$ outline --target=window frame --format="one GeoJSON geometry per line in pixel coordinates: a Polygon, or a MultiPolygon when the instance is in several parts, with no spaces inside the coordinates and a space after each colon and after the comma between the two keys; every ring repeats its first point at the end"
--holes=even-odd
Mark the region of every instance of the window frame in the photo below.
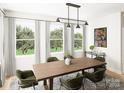
{"type": "MultiPolygon", "coordinates": [[[[15,37],[15,55],[18,57],[33,56],[35,55],[35,28],[34,28],[34,34],[33,32],[34,38],[26,39],[17,39],[16,36],[15,37]],[[34,43],[34,50],[33,54],[27,54],[17,55],[17,41],[33,41],[34,43]]],[[[26,21],[31,19],[19,19],[19,18],[15,20],[15,35],[17,34],[16,28],[18,24],[16,24],[16,21],[19,20],[25,20],[26,21]]],[[[34,23],[33,21],[34,27],[36,26],[35,24],[35,20],[34,23]]],[[[21,24],[20,23],[20,25],[21,25],[21,24]]],[[[25,27],[26,27],[26,26],[25,25],[25,27]]]]}
{"type": "Polygon", "coordinates": [[[83,49],[84,45],[83,43],[84,37],[83,27],[84,26],[80,25],[80,28],[75,28],[76,25],[74,25],[73,38],[73,51],[76,52],[83,51],[84,47],[83,49]],[[76,38],[75,37],[75,29],[82,29],[81,35],[82,33],[82,39],[76,38]],[[83,48],[76,50],[75,47],[75,41],[78,40],[82,41],[82,45],[81,43],[82,47],[83,48]]]}
{"type": "MultiPolygon", "coordinates": [[[[50,36],[52,31],[49,29],[49,47],[50,49],[49,50],[51,51],[49,51],[51,54],[64,53],[64,27],[64,23],[58,23],[62,25],[63,25],[62,29],[63,28],[62,34],[62,36],[63,34],[62,39],[51,39],[50,37],[52,36],[50,36]],[[50,45],[52,40],[56,40],[54,41],[58,40],[62,41],[62,51],[56,52],[52,52],[51,49],[51,45],[50,45]]],[[[56,22],[50,22],[50,26],[52,24],[59,24],[56,22]]]]}

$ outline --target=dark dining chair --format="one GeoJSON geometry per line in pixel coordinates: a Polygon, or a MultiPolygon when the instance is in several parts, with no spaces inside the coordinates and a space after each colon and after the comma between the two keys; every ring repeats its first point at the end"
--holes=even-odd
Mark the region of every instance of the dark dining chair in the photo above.
{"type": "Polygon", "coordinates": [[[30,87],[32,86],[35,91],[35,85],[38,85],[38,81],[37,83],[36,78],[32,70],[28,70],[22,71],[20,70],[16,70],[16,75],[18,79],[19,89],[21,88],[25,88],[30,87]]]}
{"type": "Polygon", "coordinates": [[[56,61],[60,60],[56,57],[48,57],[47,60],[47,62],[50,62],[56,61]]]}
{"type": "MultiPolygon", "coordinates": [[[[98,56],[93,59],[97,60],[101,62],[105,62],[105,58],[104,57],[100,57],[98,56]]],[[[105,68],[106,70],[106,65],[102,65],[100,66],[94,67],[94,71],[96,71],[101,68],[105,68]]]]}
{"type": "Polygon", "coordinates": [[[83,73],[84,77],[88,79],[96,84],[96,89],[97,87],[97,82],[99,82],[103,80],[105,81],[105,86],[107,89],[105,77],[105,73],[106,69],[104,68],[100,68],[96,71],[91,73],[87,72],[85,72],[83,73]]]}
{"type": "MultiPolygon", "coordinates": [[[[62,86],[67,89],[70,90],[77,90],[81,88],[83,83],[82,84],[83,76],[83,75],[78,73],[76,77],[69,79],[65,80],[62,78],[60,78],[60,90],[62,86]]],[[[83,88],[84,88],[84,87],[83,86],[83,88]]]]}

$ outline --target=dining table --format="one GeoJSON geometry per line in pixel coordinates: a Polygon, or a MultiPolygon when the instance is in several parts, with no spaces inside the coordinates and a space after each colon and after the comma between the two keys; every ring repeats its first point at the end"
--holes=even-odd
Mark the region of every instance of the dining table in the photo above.
{"type": "Polygon", "coordinates": [[[94,59],[92,58],[83,57],[81,58],[75,58],[71,60],[71,64],[70,65],[66,65],[64,61],[64,60],[55,61],[46,63],[34,64],[33,66],[33,70],[37,81],[44,81],[44,85],[45,89],[53,90],[53,81],[55,77],[61,76],[76,72],[81,71],[82,71],[83,74],[84,70],[96,67],[103,65],[107,64],[105,63],[107,62],[102,62],[94,59]],[[48,83],[47,85],[47,81],[48,79],[48,83]]]}

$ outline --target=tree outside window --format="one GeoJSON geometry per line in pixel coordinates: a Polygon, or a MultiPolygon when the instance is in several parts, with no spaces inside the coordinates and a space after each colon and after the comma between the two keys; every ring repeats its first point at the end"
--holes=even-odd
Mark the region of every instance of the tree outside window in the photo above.
{"type": "Polygon", "coordinates": [[[76,28],[75,26],[74,31],[74,50],[82,50],[83,46],[83,42],[82,44],[83,38],[83,30],[81,26],[79,27],[81,28],[76,28]]]}
{"type": "Polygon", "coordinates": [[[35,27],[35,22],[31,20],[29,20],[17,19],[16,22],[16,55],[29,55],[34,54],[34,33],[35,29],[34,31],[35,27]]]}
{"type": "Polygon", "coordinates": [[[62,52],[63,50],[63,34],[64,24],[58,23],[51,23],[50,26],[50,52],[62,52]]]}

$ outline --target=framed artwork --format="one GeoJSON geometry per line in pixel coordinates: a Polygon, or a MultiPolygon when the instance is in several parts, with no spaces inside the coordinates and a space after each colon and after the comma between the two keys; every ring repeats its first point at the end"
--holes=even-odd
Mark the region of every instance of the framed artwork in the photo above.
{"type": "Polygon", "coordinates": [[[95,28],[94,31],[94,45],[97,47],[102,47],[107,48],[107,27],[102,27],[104,28],[95,28]]]}

